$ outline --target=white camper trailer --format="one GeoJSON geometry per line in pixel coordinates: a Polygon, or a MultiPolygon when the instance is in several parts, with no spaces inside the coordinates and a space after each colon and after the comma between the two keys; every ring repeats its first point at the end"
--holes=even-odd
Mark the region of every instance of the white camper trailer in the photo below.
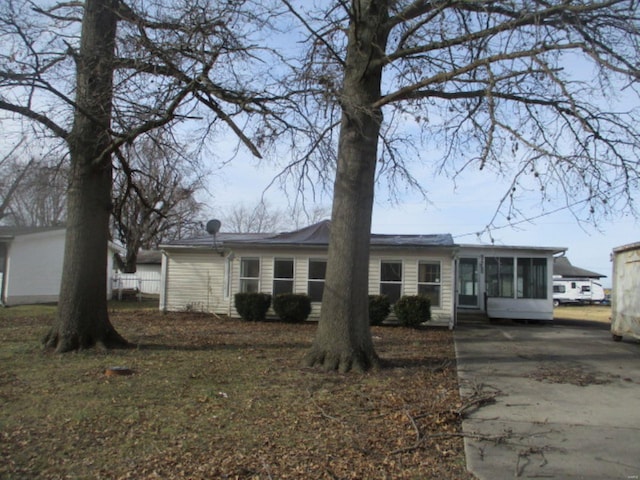
{"type": "Polygon", "coordinates": [[[600,283],[592,279],[586,278],[564,278],[560,279],[554,279],[553,284],[553,298],[554,306],[558,306],[562,304],[579,303],[586,304],[602,302],[605,298],[605,294],[604,289],[600,283]]]}
{"type": "Polygon", "coordinates": [[[640,339],[640,297],[638,293],[640,289],[640,242],[619,247],[613,249],[613,268],[612,309],[611,330],[613,339],[617,341],[622,340],[623,336],[629,336],[640,339]]]}

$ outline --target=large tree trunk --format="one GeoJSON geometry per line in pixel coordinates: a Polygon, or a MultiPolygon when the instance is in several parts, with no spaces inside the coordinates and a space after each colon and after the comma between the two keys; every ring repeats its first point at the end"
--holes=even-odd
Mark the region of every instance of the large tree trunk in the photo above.
{"type": "Polygon", "coordinates": [[[358,8],[354,8],[349,33],[344,82],[341,100],[343,110],[339,143],[337,172],[334,188],[331,229],[327,269],[321,314],[317,333],[310,352],[306,356],[305,363],[310,366],[319,365],[328,370],[348,371],[352,369],[362,371],[379,365],[371,337],[368,312],[368,275],[370,239],[378,140],[382,118],[381,112],[370,107],[380,97],[381,67],[379,61],[383,55],[387,38],[383,26],[387,18],[387,2],[378,0],[358,1],[358,8]]]}
{"type": "Polygon", "coordinates": [[[104,153],[110,145],[109,129],[111,120],[113,65],[117,21],[116,12],[118,0],[86,0],[84,7],[80,53],[77,59],[77,76],[76,109],[72,131],[68,139],[71,158],[68,198],[67,229],[63,268],[57,318],[44,340],[45,345],[61,352],[101,345],[108,347],[124,346],[128,343],[117,333],[109,321],[107,305],[107,258],[111,202],[112,168],[110,155],[104,153]]]}

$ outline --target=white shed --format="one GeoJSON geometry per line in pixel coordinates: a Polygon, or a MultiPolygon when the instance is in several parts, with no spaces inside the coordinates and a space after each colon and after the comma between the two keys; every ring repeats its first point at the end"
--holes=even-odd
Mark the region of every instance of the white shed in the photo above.
{"type": "Polygon", "coordinates": [[[623,336],[631,336],[640,340],[640,241],[613,249],[612,257],[613,263],[612,304],[612,313],[611,330],[614,340],[621,340],[623,336]]]}
{"type": "MultiPolygon", "coordinates": [[[[0,227],[0,303],[6,306],[41,303],[57,302],[59,296],[63,261],[66,229],[62,227],[0,227]]],[[[110,278],[113,272],[111,260],[116,246],[110,245],[109,256],[106,260],[108,264],[108,289],[106,293],[109,297],[111,284],[110,278]]]]}

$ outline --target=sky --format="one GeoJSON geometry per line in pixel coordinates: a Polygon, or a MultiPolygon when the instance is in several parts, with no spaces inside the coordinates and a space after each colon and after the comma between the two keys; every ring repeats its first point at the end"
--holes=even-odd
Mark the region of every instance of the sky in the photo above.
{"type": "MultiPolygon", "coordinates": [[[[483,171],[467,175],[455,184],[447,177],[429,177],[418,170],[418,175],[429,187],[429,205],[417,194],[409,192],[399,197],[396,203],[388,201],[388,193],[382,189],[377,192],[372,221],[372,233],[417,234],[450,233],[457,244],[489,243],[488,235],[478,238],[474,233],[482,231],[491,220],[502,193],[508,187],[483,171]]],[[[607,275],[603,283],[608,287],[611,282],[611,268],[610,255],[613,248],[640,240],[640,223],[633,218],[621,216],[601,221],[597,226],[578,223],[568,211],[559,211],[513,227],[499,228],[505,224],[498,219],[491,234],[495,244],[560,247],[568,249],[566,254],[573,265],[607,275]]],[[[204,200],[218,216],[240,204],[254,207],[260,200],[261,196],[278,171],[265,161],[258,164],[247,154],[241,154],[212,177],[209,186],[210,196],[204,200]]],[[[289,201],[277,187],[273,187],[263,195],[273,208],[286,209],[289,201]]],[[[301,46],[292,39],[293,31],[288,29],[278,43],[279,48],[294,50],[301,46]]],[[[570,70],[575,77],[590,76],[592,72],[585,66],[573,61],[570,70]]],[[[524,205],[525,216],[537,217],[540,212],[536,205],[524,205]]],[[[330,208],[331,196],[316,198],[314,204],[330,208]]],[[[627,99],[622,92],[618,92],[618,103],[626,107],[627,99]]],[[[231,157],[224,152],[219,154],[223,162],[231,157]]],[[[7,125],[2,124],[6,136],[7,125]]]]}
{"type": "MultiPolygon", "coordinates": [[[[430,189],[429,205],[418,194],[406,193],[395,202],[390,202],[384,189],[377,191],[372,220],[372,232],[392,234],[419,234],[450,233],[458,244],[490,244],[489,236],[476,236],[491,220],[505,185],[484,172],[476,172],[454,185],[450,179],[439,177],[432,179],[438,187],[430,189]]],[[[578,222],[568,211],[563,210],[514,226],[509,226],[499,220],[491,234],[496,245],[551,247],[567,248],[566,255],[574,266],[593,271],[608,276],[601,281],[606,288],[611,286],[611,265],[610,256],[613,248],[623,245],[640,241],[640,222],[629,216],[603,220],[597,226],[578,222]]],[[[210,189],[213,197],[210,201],[220,215],[237,204],[255,207],[277,170],[264,161],[259,164],[241,156],[211,179],[210,189]]],[[[264,197],[270,207],[285,210],[288,205],[286,195],[275,186],[264,193],[264,197]]],[[[536,204],[523,212],[530,217],[539,215],[540,211],[536,204]]],[[[324,205],[330,211],[331,197],[318,198],[315,204],[324,205]]]]}

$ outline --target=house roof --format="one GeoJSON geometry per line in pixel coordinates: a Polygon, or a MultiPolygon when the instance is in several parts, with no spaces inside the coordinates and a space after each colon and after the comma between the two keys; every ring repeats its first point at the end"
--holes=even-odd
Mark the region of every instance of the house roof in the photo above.
{"type": "Polygon", "coordinates": [[[161,264],[162,257],[162,253],[158,250],[139,250],[136,263],[140,265],[147,264],[149,265],[156,264],[158,265],[161,264]]]}
{"type": "Polygon", "coordinates": [[[272,233],[231,233],[221,232],[214,236],[210,235],[175,240],[162,245],[161,247],[179,246],[192,247],[211,247],[215,245],[219,246],[231,244],[238,242],[248,242],[275,235],[272,233]]]}
{"type": "Polygon", "coordinates": [[[40,233],[52,231],[61,230],[67,228],[64,226],[34,227],[16,226],[0,226],[0,239],[5,240],[11,240],[17,236],[40,233]]]}
{"type": "Polygon", "coordinates": [[[554,261],[553,272],[554,276],[560,276],[564,278],[603,278],[608,276],[601,274],[577,267],[572,265],[568,258],[564,256],[554,257],[554,261]]]}
{"type": "Polygon", "coordinates": [[[640,242],[636,242],[628,244],[619,246],[613,249],[613,253],[615,254],[620,253],[631,250],[636,250],[640,249],[640,242]]]}
{"type": "MultiPolygon", "coordinates": [[[[183,240],[178,240],[165,245],[166,247],[177,246],[193,247],[202,246],[212,247],[214,243],[220,247],[245,246],[327,246],[329,242],[329,236],[331,223],[328,219],[295,231],[274,234],[274,233],[247,234],[237,233],[220,233],[215,236],[215,241],[212,236],[201,237],[183,240]]],[[[455,247],[451,234],[413,235],[401,235],[371,234],[371,246],[397,247],[419,246],[444,247],[455,247]]]]}

